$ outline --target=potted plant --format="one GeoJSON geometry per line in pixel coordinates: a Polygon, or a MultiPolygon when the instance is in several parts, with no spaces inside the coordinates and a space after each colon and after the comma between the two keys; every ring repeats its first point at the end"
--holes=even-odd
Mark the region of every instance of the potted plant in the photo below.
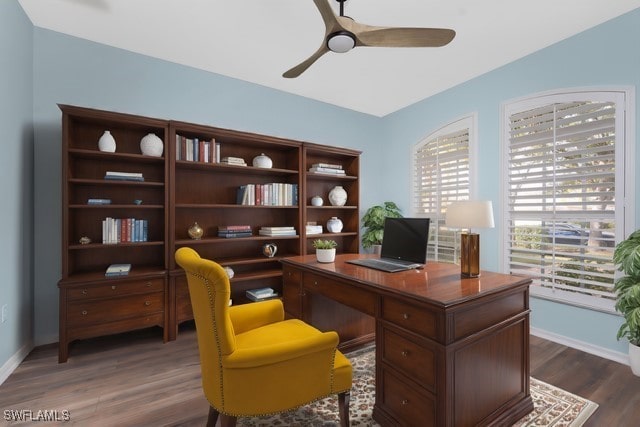
{"type": "Polygon", "coordinates": [[[615,264],[626,275],[616,280],[614,287],[616,294],[616,310],[623,315],[624,320],[617,334],[617,340],[626,337],[629,342],[629,351],[630,365],[634,375],[640,376],[640,230],[637,230],[616,246],[613,259],[615,264]]]}
{"type": "Polygon", "coordinates": [[[394,202],[387,201],[380,205],[372,206],[367,210],[362,218],[362,227],[367,229],[363,232],[362,239],[362,246],[366,249],[373,248],[373,252],[379,254],[383,238],[383,232],[385,220],[386,217],[395,218],[402,217],[401,210],[394,202]]]}
{"type": "Polygon", "coordinates": [[[318,262],[325,263],[329,263],[334,262],[335,259],[337,243],[333,240],[317,239],[313,241],[313,246],[316,250],[316,257],[318,262]]]}

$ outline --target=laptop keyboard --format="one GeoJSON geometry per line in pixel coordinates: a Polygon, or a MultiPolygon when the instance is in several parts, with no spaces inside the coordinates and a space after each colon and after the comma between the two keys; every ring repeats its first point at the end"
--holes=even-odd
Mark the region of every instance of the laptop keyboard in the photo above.
{"type": "Polygon", "coordinates": [[[377,259],[368,259],[363,263],[369,266],[375,268],[375,267],[384,268],[394,267],[399,268],[397,267],[404,268],[414,268],[420,264],[415,264],[400,262],[394,262],[377,259]]]}

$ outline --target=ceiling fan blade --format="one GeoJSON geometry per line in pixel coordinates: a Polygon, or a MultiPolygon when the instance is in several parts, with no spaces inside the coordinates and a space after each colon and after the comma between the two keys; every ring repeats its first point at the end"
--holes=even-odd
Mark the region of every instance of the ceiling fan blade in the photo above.
{"type": "Polygon", "coordinates": [[[356,36],[361,46],[382,47],[440,47],[445,45],[452,41],[455,36],[455,31],[450,29],[428,28],[403,28],[373,27],[361,25],[362,31],[356,32],[356,36]]]}
{"type": "Polygon", "coordinates": [[[314,2],[319,11],[326,26],[328,28],[334,27],[337,23],[337,19],[335,14],[329,3],[330,0],[314,0],[314,2]]]}
{"type": "Polygon", "coordinates": [[[329,50],[324,42],[323,44],[317,51],[304,61],[282,74],[284,78],[294,78],[299,76],[305,71],[315,62],[323,55],[329,51],[329,50]]]}

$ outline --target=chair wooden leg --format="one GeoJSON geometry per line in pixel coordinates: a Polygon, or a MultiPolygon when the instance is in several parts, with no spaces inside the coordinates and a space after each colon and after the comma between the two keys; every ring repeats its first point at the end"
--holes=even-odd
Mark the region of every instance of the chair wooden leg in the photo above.
{"type": "Polygon", "coordinates": [[[236,426],[237,418],[229,415],[221,414],[221,427],[234,427],[236,426]]]}
{"type": "Polygon", "coordinates": [[[344,392],[338,394],[339,402],[339,407],[340,427],[348,427],[350,423],[349,418],[349,410],[350,396],[350,392],[344,392]]]}
{"type": "Polygon", "coordinates": [[[221,427],[236,427],[237,418],[235,417],[219,413],[219,411],[214,408],[210,406],[206,427],[215,427],[215,426],[220,415],[221,427]]]}
{"type": "Polygon", "coordinates": [[[215,426],[217,422],[219,413],[217,410],[210,406],[209,411],[206,427],[215,427],[215,426]]]}

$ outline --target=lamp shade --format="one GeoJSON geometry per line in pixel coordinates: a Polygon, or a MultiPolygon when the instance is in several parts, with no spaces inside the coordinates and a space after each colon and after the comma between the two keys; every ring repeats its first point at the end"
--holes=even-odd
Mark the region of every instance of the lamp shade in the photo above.
{"type": "Polygon", "coordinates": [[[447,227],[460,228],[494,228],[493,210],[491,201],[458,201],[450,204],[447,209],[445,223],[447,227]]]}

